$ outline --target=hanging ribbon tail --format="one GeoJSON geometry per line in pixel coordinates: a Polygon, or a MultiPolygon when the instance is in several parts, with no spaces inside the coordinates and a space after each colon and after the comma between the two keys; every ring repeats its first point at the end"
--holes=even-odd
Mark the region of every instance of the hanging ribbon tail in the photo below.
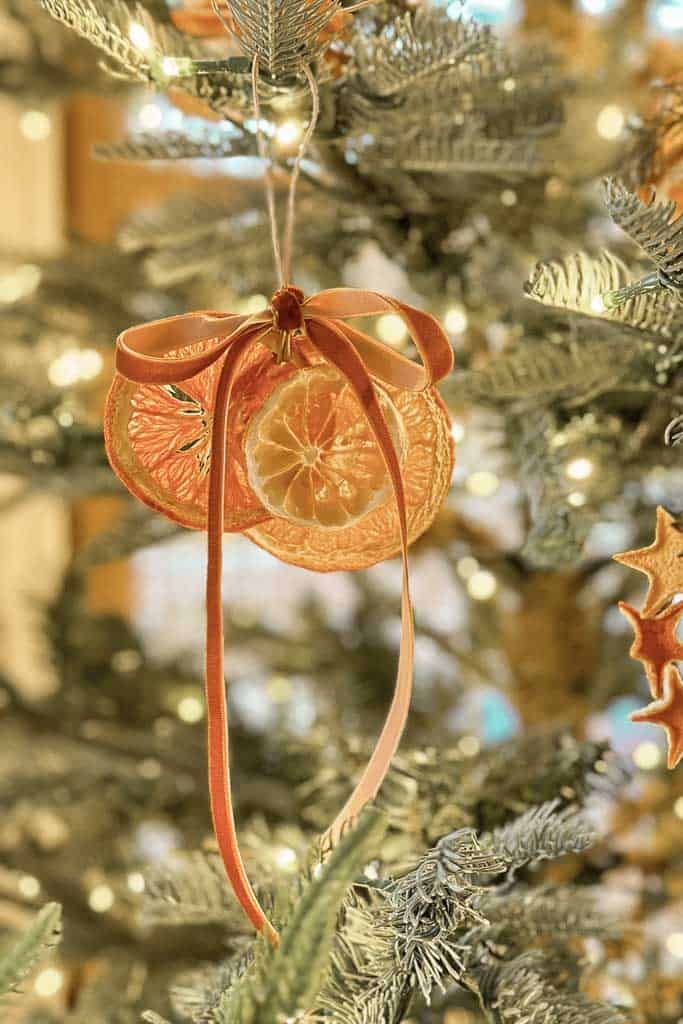
{"type": "Polygon", "coordinates": [[[354,391],[381,450],[391,481],[396,502],[400,529],[402,561],[401,636],[398,669],[393,699],[381,733],[369,762],[353,792],[324,837],[324,841],[337,842],[347,824],[355,818],[367,802],[375,797],[385,778],[400,741],[409,712],[412,692],[414,653],[414,629],[409,588],[407,518],[403,480],[400,465],[386,420],[372,382],[360,355],[346,333],[347,325],[312,318],[306,324],[308,337],[320,354],[343,375],[354,391]]]}
{"type": "Polygon", "coordinates": [[[347,324],[340,325],[345,335],[354,345],[371,375],[384,382],[408,390],[423,390],[447,376],[453,368],[454,355],[449,340],[438,320],[430,314],[377,292],[361,289],[337,288],[323,291],[310,297],[303,305],[304,317],[326,321],[365,317],[393,313],[402,319],[418,351],[423,365],[415,363],[373,338],[347,324]]]}
{"type": "Polygon", "coordinates": [[[232,388],[244,356],[255,342],[267,342],[273,327],[270,313],[248,317],[211,313],[192,313],[128,329],[118,338],[116,364],[119,371],[130,380],[147,384],[175,384],[191,378],[225,356],[217,382],[211,442],[207,526],[208,550],[206,588],[206,666],[205,677],[208,741],[208,769],[211,810],[215,834],[227,875],[236,897],[257,930],[264,933],[274,946],[278,944],[278,934],[266,917],[251,887],[238,845],[232,801],[229,761],[228,722],[224,672],[224,633],[221,583],[228,411],[232,388]],[[168,353],[191,344],[220,337],[226,330],[230,332],[214,345],[197,355],[168,357],[168,353]]]}
{"type": "Polygon", "coordinates": [[[278,945],[279,936],[267,918],[249,882],[238,844],[231,793],[228,733],[228,720],[224,670],[224,636],[222,594],[222,550],[224,523],[224,500],[228,413],[232,387],[243,358],[248,349],[267,333],[268,329],[244,332],[232,342],[220,372],[216,393],[212,432],[207,524],[208,550],[206,587],[206,668],[205,675],[208,735],[209,789],[214,830],[225,869],[236,897],[258,932],[264,933],[273,945],[278,945]]]}

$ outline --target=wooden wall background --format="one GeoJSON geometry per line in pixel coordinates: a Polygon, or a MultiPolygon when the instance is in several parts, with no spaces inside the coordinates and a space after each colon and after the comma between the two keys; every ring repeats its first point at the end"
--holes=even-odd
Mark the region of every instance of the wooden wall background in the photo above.
{"type": "MultiPolygon", "coordinates": [[[[91,241],[108,242],[125,216],[137,206],[157,203],[175,190],[207,189],[207,179],[197,179],[185,171],[169,171],[132,164],[108,164],[93,160],[90,152],[95,141],[120,137],[124,133],[125,109],[119,100],[80,94],[66,102],[39,108],[50,116],[51,130],[47,138],[32,142],[21,131],[22,117],[32,107],[0,99],[0,144],[5,157],[0,163],[0,254],[18,253],[28,260],[58,253],[70,233],[91,241]]],[[[0,516],[0,669],[29,697],[39,697],[54,688],[55,681],[46,646],[41,640],[40,607],[56,593],[71,554],[120,513],[120,503],[115,497],[74,502],[43,496],[23,501],[10,513],[0,516]]],[[[127,563],[93,570],[88,582],[88,601],[92,611],[126,611],[130,608],[131,580],[127,563]]],[[[17,481],[0,477],[0,499],[17,489],[17,481]]]]}

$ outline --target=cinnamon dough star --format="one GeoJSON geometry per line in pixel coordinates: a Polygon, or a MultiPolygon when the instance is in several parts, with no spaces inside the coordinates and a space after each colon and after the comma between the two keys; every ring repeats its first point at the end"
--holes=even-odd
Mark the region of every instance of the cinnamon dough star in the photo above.
{"type": "Polygon", "coordinates": [[[629,653],[631,657],[643,663],[653,697],[657,699],[662,697],[662,677],[666,665],[678,660],[683,661],[683,644],[679,642],[676,633],[676,628],[683,615],[683,602],[674,605],[660,616],[650,618],[644,617],[633,607],[622,601],[619,605],[619,609],[632,625],[635,637],[629,653]]]}
{"type": "Polygon", "coordinates": [[[666,730],[668,741],[668,769],[674,769],[683,757],[683,682],[676,666],[668,665],[664,674],[664,697],[642,709],[634,712],[630,716],[631,720],[635,722],[660,725],[666,730]]]}
{"type": "Polygon", "coordinates": [[[676,593],[683,590],[683,534],[676,527],[674,517],[661,506],[657,508],[656,531],[655,539],[652,544],[644,548],[615,555],[615,560],[645,574],[649,581],[648,594],[642,611],[645,616],[651,615],[676,593]]]}

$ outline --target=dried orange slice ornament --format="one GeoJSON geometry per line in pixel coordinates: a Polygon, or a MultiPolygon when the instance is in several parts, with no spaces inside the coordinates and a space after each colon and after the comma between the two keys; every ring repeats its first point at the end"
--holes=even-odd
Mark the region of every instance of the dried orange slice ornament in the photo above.
{"type": "MultiPolygon", "coordinates": [[[[301,526],[338,530],[357,522],[391,496],[391,486],[380,449],[350,384],[334,371],[325,367],[315,367],[298,373],[278,386],[249,424],[245,442],[249,481],[256,495],[271,514],[301,526]]],[[[402,463],[405,456],[405,436],[397,410],[384,390],[376,387],[394,446],[402,463]]]]}
{"type": "Polygon", "coordinates": [[[377,292],[334,288],[305,299],[300,289],[285,285],[273,297],[268,308],[250,317],[198,312],[131,328],[117,339],[117,370],[105,412],[105,441],[112,466],[131,492],[178,523],[207,531],[206,670],[209,782],[214,829],[227,874],[237,897],[254,926],[277,944],[277,936],[251,887],[239,850],[230,792],[221,585],[223,531],[240,531],[282,560],[320,571],[360,568],[399,553],[402,559],[401,642],[395,692],[382,732],[365,771],[326,835],[333,843],[380,787],[398,745],[411,703],[414,638],[408,575],[408,544],[431,524],[446,495],[452,474],[453,455],[449,416],[433,385],[451,370],[453,350],[435,318],[377,292]],[[387,314],[401,316],[423,362],[417,364],[348,324],[349,319],[387,314]]]}

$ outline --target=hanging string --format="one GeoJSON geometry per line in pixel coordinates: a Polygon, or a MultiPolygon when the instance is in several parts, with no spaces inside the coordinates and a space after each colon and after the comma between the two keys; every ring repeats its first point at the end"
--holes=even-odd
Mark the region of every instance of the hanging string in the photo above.
{"type": "Polygon", "coordinates": [[[271,232],[271,239],[276,272],[280,286],[285,285],[285,279],[278,230],[274,186],[271,161],[266,150],[265,139],[262,131],[258,90],[258,57],[255,53],[253,58],[251,72],[252,95],[256,128],[256,137],[258,154],[264,165],[264,180],[266,200],[271,232]]]}
{"type": "MultiPolygon", "coordinates": [[[[280,246],[272,162],[268,153],[262,128],[260,102],[258,91],[258,54],[254,53],[251,67],[251,82],[257,152],[264,165],[264,187],[271,234],[271,240],[277,278],[281,287],[290,284],[294,230],[296,217],[296,194],[302,163],[317,126],[320,110],[320,99],[318,87],[309,65],[304,65],[302,69],[311,92],[312,108],[308,126],[299,146],[292,168],[288,190],[285,225],[284,246],[280,246]]],[[[221,11],[221,0],[211,0],[212,9],[229,35],[235,34],[233,26],[221,11]]],[[[372,0],[360,0],[350,11],[362,8],[372,0]]]]}
{"type": "Polygon", "coordinates": [[[312,106],[308,127],[301,141],[293,166],[289,185],[287,205],[284,248],[284,276],[286,285],[290,283],[294,229],[296,213],[296,192],[302,163],[316,128],[320,110],[320,97],[316,81],[308,65],[304,65],[303,70],[311,92],[312,106]]]}

